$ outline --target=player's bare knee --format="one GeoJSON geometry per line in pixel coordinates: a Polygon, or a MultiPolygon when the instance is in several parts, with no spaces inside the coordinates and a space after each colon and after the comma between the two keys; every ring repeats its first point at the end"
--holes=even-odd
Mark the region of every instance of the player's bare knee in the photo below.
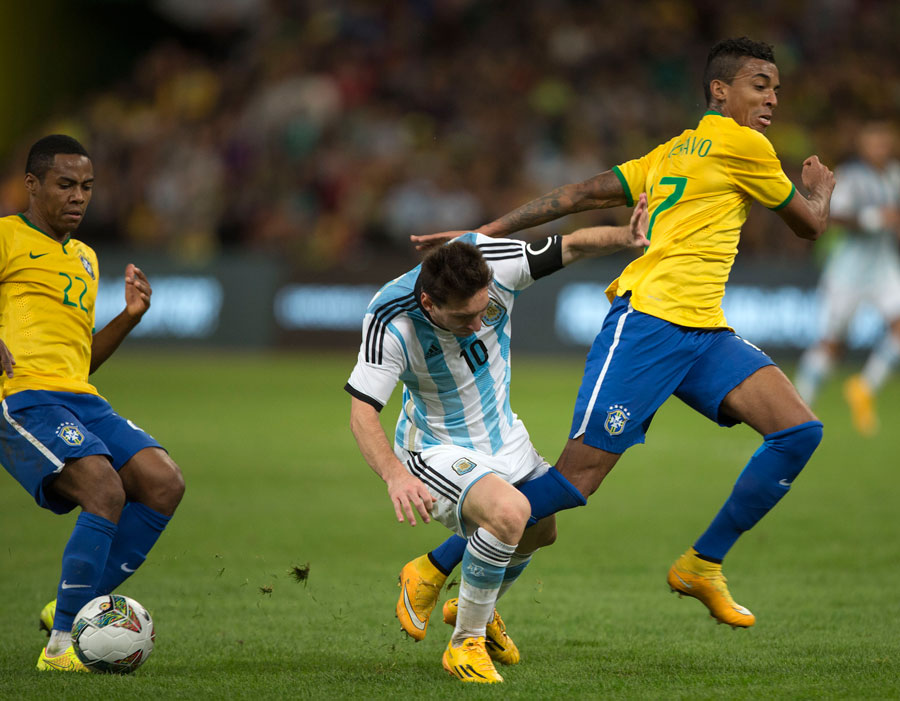
{"type": "Polygon", "coordinates": [[[164,450],[156,448],[148,448],[134,456],[121,468],[120,473],[129,500],[138,502],[166,516],[172,515],[182,499],[185,489],[184,477],[179,467],[164,450]]]}
{"type": "Polygon", "coordinates": [[[516,545],[521,539],[530,516],[531,509],[528,500],[519,492],[510,492],[509,496],[497,503],[491,514],[487,528],[494,535],[503,542],[516,545]]]}
{"type": "Polygon", "coordinates": [[[147,506],[167,516],[171,516],[175,511],[183,496],[185,489],[185,482],[180,468],[173,461],[168,460],[154,471],[153,477],[146,486],[139,500],[147,506]]]}

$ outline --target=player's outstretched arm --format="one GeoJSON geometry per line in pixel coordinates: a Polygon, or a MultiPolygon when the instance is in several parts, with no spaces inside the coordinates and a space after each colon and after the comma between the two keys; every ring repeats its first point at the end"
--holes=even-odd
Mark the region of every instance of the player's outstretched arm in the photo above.
{"type": "Polygon", "coordinates": [[[634,208],[629,225],[618,227],[607,226],[583,228],[564,236],[562,240],[562,264],[567,265],[582,258],[604,256],[626,248],[638,248],[649,246],[651,242],[647,238],[649,220],[647,196],[642,192],[634,208]]]}
{"type": "Polygon", "coordinates": [[[803,164],[801,181],[810,193],[808,198],[797,192],[788,204],[777,212],[798,237],[815,241],[824,232],[828,223],[831,195],[835,185],[834,175],[830,169],[819,161],[818,156],[810,156],[803,164]]]}
{"type": "Polygon", "coordinates": [[[149,308],[152,289],[149,282],[143,272],[133,264],[127,264],[125,274],[125,297],[126,305],[124,310],[93,336],[91,354],[90,372],[92,373],[102,365],[115,351],[124,339],[137,324],[149,308]]]}
{"type": "Polygon", "coordinates": [[[16,364],[12,354],[4,342],[0,339],[0,365],[4,374],[8,377],[13,377],[14,372],[13,368],[16,364]]]}
{"type": "Polygon", "coordinates": [[[375,408],[354,396],[351,400],[351,413],[350,426],[363,457],[370,466],[386,483],[398,522],[403,523],[405,514],[411,526],[418,525],[415,516],[416,511],[425,523],[429,523],[433,499],[425,484],[409,473],[395,455],[386,437],[375,408]]]}
{"type": "MultiPolygon", "coordinates": [[[[480,233],[493,237],[500,237],[545,223],[570,214],[588,210],[618,206],[626,204],[625,192],[617,176],[610,170],[578,183],[564,185],[528,203],[477,229],[480,233]]],[[[441,232],[441,233],[410,237],[419,250],[426,249],[464,232],[441,232]]]]}

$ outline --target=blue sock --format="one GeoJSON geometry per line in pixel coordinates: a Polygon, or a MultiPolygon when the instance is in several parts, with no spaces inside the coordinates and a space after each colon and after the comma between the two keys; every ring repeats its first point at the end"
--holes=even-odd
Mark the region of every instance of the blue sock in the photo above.
{"type": "Polygon", "coordinates": [[[113,591],[141,565],[169,522],[171,517],[166,516],[138,502],[128,502],[124,508],[118,526],[118,533],[112,543],[104,571],[97,588],[97,595],[107,594],[113,591]]]}
{"type": "Polygon", "coordinates": [[[110,551],[111,544],[117,532],[117,525],[100,516],[83,511],[78,517],[70,538],[63,552],[61,576],[57,594],[57,605],[52,629],[67,632],[71,630],[74,617],[86,603],[97,596],[97,587],[110,551]]]}
{"type": "MultiPolygon", "coordinates": [[[[545,474],[521,484],[517,487],[528,499],[531,505],[532,513],[527,525],[532,526],[542,519],[559,511],[585,505],[587,499],[559,472],[552,466],[545,474]]],[[[462,561],[467,544],[467,540],[457,535],[453,535],[429,554],[429,559],[438,570],[447,575],[462,561]]]]}
{"type": "Polygon", "coordinates": [[[823,425],[818,421],[811,421],[791,428],[766,435],[762,446],[755,452],[737,480],[732,493],[707,530],[695,543],[694,548],[703,558],[713,561],[721,561],[740,535],[751,528],[788,492],[793,481],[803,468],[822,439],[823,425]]]}
{"type": "Polygon", "coordinates": [[[531,505],[532,515],[529,520],[529,525],[534,525],[538,521],[559,511],[585,505],[587,499],[558,471],[552,466],[547,472],[536,478],[518,485],[518,489],[527,497],[531,505]]]}
{"type": "Polygon", "coordinates": [[[445,575],[449,575],[452,570],[462,561],[468,543],[467,539],[461,537],[457,535],[452,535],[439,546],[433,550],[428,555],[429,559],[435,567],[445,575]]]}

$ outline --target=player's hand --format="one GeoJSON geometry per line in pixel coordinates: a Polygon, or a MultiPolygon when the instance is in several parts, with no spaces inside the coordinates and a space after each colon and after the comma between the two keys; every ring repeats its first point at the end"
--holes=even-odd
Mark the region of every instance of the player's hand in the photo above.
{"type": "Polygon", "coordinates": [[[133,264],[129,263],[126,267],[125,276],[125,289],[126,311],[131,317],[139,319],[150,307],[150,300],[152,293],[152,289],[148,280],[142,271],[133,264]]]}
{"type": "Polygon", "coordinates": [[[633,211],[630,222],[630,231],[631,237],[628,245],[635,247],[644,247],[650,245],[650,241],[647,237],[649,226],[648,199],[646,193],[641,193],[633,211]]]}
{"type": "Polygon", "coordinates": [[[449,231],[423,235],[411,235],[410,239],[415,245],[416,250],[423,251],[428,251],[439,246],[448,241],[473,230],[459,230],[457,231],[449,231]]]}
{"type": "Polygon", "coordinates": [[[835,185],[835,178],[833,172],[819,160],[817,156],[813,155],[806,159],[803,164],[801,176],[801,180],[804,186],[811,192],[816,192],[822,190],[830,194],[835,185]]]}
{"type": "Polygon", "coordinates": [[[11,353],[6,345],[3,341],[0,341],[0,366],[7,377],[12,378],[14,373],[13,371],[13,367],[16,363],[11,353]]]}
{"type": "Polygon", "coordinates": [[[428,489],[422,481],[407,473],[388,483],[388,492],[394,507],[398,522],[403,523],[405,514],[411,526],[417,526],[415,515],[417,511],[425,524],[429,523],[431,519],[430,512],[434,501],[428,489]]]}

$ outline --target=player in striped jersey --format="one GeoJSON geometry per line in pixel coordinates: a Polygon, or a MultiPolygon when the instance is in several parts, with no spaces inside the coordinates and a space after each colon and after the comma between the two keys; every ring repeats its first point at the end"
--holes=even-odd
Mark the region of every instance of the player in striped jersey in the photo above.
{"type": "MultiPolygon", "coordinates": [[[[522,537],[534,510],[527,496],[513,486],[532,483],[554,473],[534,448],[523,424],[512,411],[509,400],[511,314],[517,295],[538,279],[582,257],[602,255],[627,246],[646,245],[646,203],[641,200],[628,227],[598,227],[528,245],[519,241],[497,241],[471,232],[429,254],[421,265],[383,287],[371,301],[363,326],[363,337],[358,360],[345,388],[351,395],[351,427],[365,460],[386,483],[398,522],[436,519],[464,538],[463,569],[459,598],[445,607],[445,618],[455,626],[441,663],[451,674],[466,682],[500,682],[491,658],[510,664],[520,658],[493,606],[498,596],[510,586],[539,546],[555,539],[555,519],[546,519],[522,537]],[[403,382],[403,405],[391,447],[377,417],[398,382],[403,382]],[[486,633],[492,644],[489,652],[485,645],[486,633]]],[[[442,580],[427,611],[410,610],[422,638],[442,580]]]]}
{"type": "MultiPolygon", "coordinates": [[[[753,200],[775,211],[798,237],[815,241],[826,228],[835,176],[813,155],[804,161],[801,178],[810,196],[800,194],[784,172],[766,133],[778,101],[780,78],[770,45],[743,37],[719,42],[709,52],[703,79],[707,110],[698,123],[644,155],[579,183],[564,185],[478,229],[495,238],[583,210],[630,204],[639,193],[649,196],[649,247],[606,290],[612,306],[588,356],[568,443],[555,467],[586,496],[593,494],[627,448],[642,441],[658,408],[672,394],[722,427],[744,422],[762,434],[763,442],[738,477],[731,494],[704,534],[671,567],[666,580],[673,591],[700,599],[717,621],[738,627],[753,626],[756,617],[732,599],[722,572],[722,560],[741,535],[761,520],[786,493],[818,445],[824,428],[784,375],[764,353],[736,335],[727,324],[720,304],[737,250],[741,229],[753,200]]],[[[454,232],[412,238],[423,246],[454,232]]]]}
{"type": "Polygon", "coordinates": [[[830,255],[820,282],[820,296],[823,302],[824,329],[821,341],[808,350],[801,359],[796,383],[799,393],[811,405],[839,355],[851,321],[860,304],[866,301],[876,307],[889,327],[883,338],[875,347],[860,373],[848,379],[843,389],[851,408],[854,425],[862,435],[873,435],[877,429],[874,396],[900,358],[900,256],[897,251],[900,234],[900,162],[896,159],[894,130],[890,123],[874,121],[863,125],[857,137],[859,158],[838,167],[831,207],[832,219],[846,229],[846,235],[830,255]]]}
{"type": "Polygon", "coordinates": [[[132,264],[125,271],[125,309],[97,333],[92,333],[99,272],[96,255],[90,247],[72,237],[90,202],[94,179],[91,161],[83,146],[69,136],[53,135],[35,142],[27,158],[25,181],[30,203],[25,213],[0,219],[0,363],[2,367],[2,417],[0,421],[0,462],[43,508],[61,514],[82,507],[62,556],[62,569],[55,599],[41,611],[40,623],[51,635],[36,664],[43,671],[87,671],[74,654],[71,639],[72,618],[86,602],[115,588],[141,565],[171,518],[184,491],[180,469],[154,439],[131,422],[117,415],[88,380],[90,374],[109,358],[150,306],[151,288],[144,274],[132,264]]]}

